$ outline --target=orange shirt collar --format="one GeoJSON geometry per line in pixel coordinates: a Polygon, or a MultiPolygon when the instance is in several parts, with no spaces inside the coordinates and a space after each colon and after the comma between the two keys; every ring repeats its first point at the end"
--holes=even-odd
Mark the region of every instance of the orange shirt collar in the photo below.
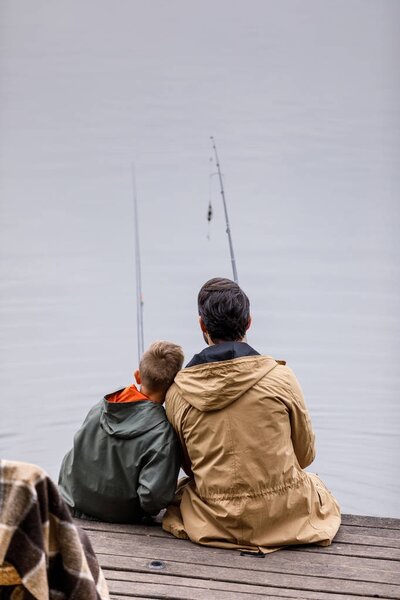
{"type": "Polygon", "coordinates": [[[105,397],[108,402],[121,403],[133,402],[145,400],[149,400],[149,397],[143,394],[138,390],[136,386],[132,384],[124,389],[111,394],[105,397]]]}

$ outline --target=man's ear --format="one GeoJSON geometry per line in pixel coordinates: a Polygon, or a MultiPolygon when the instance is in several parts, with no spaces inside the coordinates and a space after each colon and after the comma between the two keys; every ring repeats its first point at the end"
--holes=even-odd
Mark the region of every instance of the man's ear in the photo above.
{"type": "Polygon", "coordinates": [[[141,383],[141,378],[139,369],[138,369],[134,372],[134,376],[137,384],[140,385],[141,383]]]}
{"type": "Polygon", "coordinates": [[[206,326],[201,316],[199,316],[199,321],[200,327],[203,333],[206,333],[207,331],[206,326]]]}
{"type": "Polygon", "coordinates": [[[246,332],[251,326],[252,322],[252,318],[250,315],[246,329],[246,332]]]}
{"type": "Polygon", "coordinates": [[[199,316],[199,322],[203,337],[204,340],[207,345],[212,345],[213,342],[212,341],[207,331],[206,325],[205,324],[201,316],[199,316]]]}

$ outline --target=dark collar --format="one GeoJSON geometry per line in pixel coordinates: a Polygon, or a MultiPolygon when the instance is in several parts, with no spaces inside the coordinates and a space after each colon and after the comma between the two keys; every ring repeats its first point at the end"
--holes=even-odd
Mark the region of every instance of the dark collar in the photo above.
{"type": "Polygon", "coordinates": [[[206,363],[231,360],[237,358],[259,355],[259,353],[246,343],[242,342],[237,342],[227,341],[229,342],[224,342],[207,347],[199,353],[194,355],[190,362],[186,366],[186,368],[206,363]]]}

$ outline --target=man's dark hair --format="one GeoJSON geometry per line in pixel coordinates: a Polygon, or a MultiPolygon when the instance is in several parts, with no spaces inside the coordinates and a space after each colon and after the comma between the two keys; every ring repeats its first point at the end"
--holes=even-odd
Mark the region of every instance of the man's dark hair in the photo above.
{"type": "Polygon", "coordinates": [[[238,284],[231,280],[223,278],[213,278],[206,282],[199,291],[198,298],[198,310],[200,315],[213,342],[216,343],[224,341],[237,341],[243,338],[248,328],[250,317],[250,305],[248,297],[241,289],[238,284]]]}

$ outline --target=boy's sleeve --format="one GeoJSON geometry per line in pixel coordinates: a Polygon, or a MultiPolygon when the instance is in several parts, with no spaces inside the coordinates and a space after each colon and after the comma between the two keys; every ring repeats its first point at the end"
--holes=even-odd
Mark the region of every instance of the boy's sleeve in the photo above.
{"type": "Polygon", "coordinates": [[[173,439],[162,446],[151,450],[146,458],[147,459],[140,472],[137,492],[142,510],[148,514],[155,515],[172,501],[175,491],[180,465],[180,455],[177,441],[175,435],[173,439]]]}
{"type": "Polygon", "coordinates": [[[311,421],[301,388],[293,372],[285,366],[289,373],[288,392],[289,397],[287,405],[289,412],[291,431],[292,444],[298,461],[301,468],[305,468],[311,464],[315,457],[315,436],[312,427],[311,421]]]}
{"type": "Polygon", "coordinates": [[[74,475],[77,468],[79,469],[80,460],[80,456],[84,442],[86,437],[85,432],[95,416],[96,423],[101,410],[102,400],[91,408],[84,421],[74,436],[73,446],[64,457],[60,469],[58,481],[58,484],[64,499],[70,506],[74,506],[74,502],[71,489],[74,483],[74,475]]]}

